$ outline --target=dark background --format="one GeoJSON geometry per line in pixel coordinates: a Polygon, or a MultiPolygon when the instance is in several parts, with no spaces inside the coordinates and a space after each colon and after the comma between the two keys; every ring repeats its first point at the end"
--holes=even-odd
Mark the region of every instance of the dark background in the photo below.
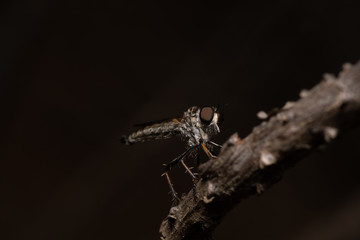
{"type": "MultiPolygon", "coordinates": [[[[176,139],[145,143],[127,147],[116,141],[116,137],[134,130],[132,124],[181,115],[191,105],[216,105],[221,107],[225,116],[222,133],[213,140],[222,144],[234,131],[244,138],[260,122],[256,117],[256,112],[282,106],[287,100],[298,100],[300,89],[310,88],[320,81],[324,72],[338,73],[345,62],[355,63],[360,57],[360,7],[357,1],[274,1],[210,2],[96,1],[17,1],[1,2],[0,11],[1,46],[0,57],[1,130],[0,139],[0,239],[158,239],[158,229],[170,206],[167,183],[162,175],[163,165],[185,150],[183,143],[176,139]]],[[[242,202],[226,216],[215,232],[216,239],[360,239],[360,168],[359,129],[342,136],[325,149],[314,153],[286,172],[283,180],[258,197],[253,197],[242,202]]],[[[191,187],[191,180],[180,167],[171,172],[177,191],[186,193],[191,187]]]]}

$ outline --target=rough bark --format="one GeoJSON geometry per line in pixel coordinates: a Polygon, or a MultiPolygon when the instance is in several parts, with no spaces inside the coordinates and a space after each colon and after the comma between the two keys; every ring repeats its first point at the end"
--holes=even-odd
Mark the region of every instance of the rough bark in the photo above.
{"type": "MultiPolygon", "coordinates": [[[[259,194],[276,182],[279,181],[285,169],[299,160],[321,145],[327,144],[334,139],[341,133],[360,125],[360,62],[355,65],[345,64],[342,71],[337,78],[328,74],[324,74],[324,80],[310,90],[301,90],[299,101],[289,102],[273,116],[265,120],[258,126],[244,139],[240,139],[236,133],[225,143],[218,157],[210,160],[199,167],[199,175],[200,179],[196,186],[196,197],[191,191],[181,199],[178,205],[171,208],[169,214],[162,223],[160,229],[161,238],[169,240],[186,239],[211,239],[212,232],[219,223],[222,217],[241,200],[255,194],[259,194]]],[[[263,118],[267,115],[263,113],[258,115],[263,118]]]]}

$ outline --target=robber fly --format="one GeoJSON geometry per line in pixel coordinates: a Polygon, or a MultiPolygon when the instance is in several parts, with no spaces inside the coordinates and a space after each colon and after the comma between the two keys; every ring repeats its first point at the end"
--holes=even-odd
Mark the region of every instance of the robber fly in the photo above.
{"type": "Polygon", "coordinates": [[[214,135],[220,133],[219,125],[221,125],[223,118],[216,107],[203,107],[193,106],[186,110],[182,117],[163,120],[157,122],[153,122],[141,125],[141,128],[127,136],[126,135],[122,136],[121,141],[127,145],[131,145],[135,143],[158,139],[164,139],[179,135],[181,139],[187,143],[187,150],[177,157],[165,165],[165,170],[163,175],[165,175],[171,191],[174,200],[178,200],[177,194],[170,179],[168,172],[173,166],[180,162],[193,179],[194,186],[197,181],[197,177],[184,162],[184,159],[191,155],[199,149],[201,148],[209,158],[213,158],[214,156],[211,150],[213,147],[217,147],[221,148],[221,145],[215,143],[209,140],[214,135]]]}

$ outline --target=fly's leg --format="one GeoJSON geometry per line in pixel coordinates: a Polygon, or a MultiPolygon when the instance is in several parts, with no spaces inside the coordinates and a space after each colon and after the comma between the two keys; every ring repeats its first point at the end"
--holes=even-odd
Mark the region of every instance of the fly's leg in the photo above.
{"type": "Polygon", "coordinates": [[[167,171],[165,171],[163,175],[165,175],[169,186],[170,188],[173,199],[174,205],[176,205],[179,200],[179,198],[174,188],[173,189],[173,185],[170,179],[169,175],[167,171]]]}
{"type": "Polygon", "coordinates": [[[188,149],[179,156],[176,158],[172,160],[172,161],[165,165],[165,171],[168,171],[175,165],[180,161],[187,157],[196,147],[197,146],[193,147],[192,147],[188,149]]]}
{"type": "Polygon", "coordinates": [[[209,144],[219,148],[222,148],[222,145],[216,143],[211,141],[206,142],[209,143],[209,144]]]}
{"type": "Polygon", "coordinates": [[[193,193],[195,199],[196,196],[196,184],[198,180],[196,176],[184,162],[185,161],[181,160],[181,164],[183,165],[186,170],[187,174],[188,172],[192,178],[193,184],[193,193]]]}
{"type": "Polygon", "coordinates": [[[184,167],[185,168],[187,173],[189,173],[192,178],[192,179],[195,184],[197,180],[197,178],[194,173],[193,174],[189,167],[185,164],[183,160],[180,161],[181,163],[184,167]]]}
{"type": "Polygon", "coordinates": [[[200,144],[200,145],[205,153],[210,159],[215,157],[211,152],[205,145],[202,141],[200,144]]]}
{"type": "Polygon", "coordinates": [[[197,167],[201,164],[201,160],[199,154],[197,154],[196,157],[196,167],[197,167]]]}
{"type": "Polygon", "coordinates": [[[169,185],[173,198],[174,204],[176,204],[176,203],[179,199],[171,181],[168,172],[169,170],[180,161],[184,161],[182,160],[187,157],[197,146],[195,146],[186,150],[186,151],[176,158],[169,163],[165,165],[165,171],[163,175],[165,175],[167,179],[167,181],[169,185]]]}

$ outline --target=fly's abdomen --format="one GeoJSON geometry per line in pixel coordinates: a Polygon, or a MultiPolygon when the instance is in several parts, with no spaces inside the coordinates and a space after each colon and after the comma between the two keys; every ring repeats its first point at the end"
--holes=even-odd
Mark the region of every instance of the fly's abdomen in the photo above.
{"type": "Polygon", "coordinates": [[[140,129],[134,132],[127,136],[122,136],[121,140],[124,144],[129,145],[139,142],[142,142],[150,140],[163,139],[169,138],[178,134],[181,123],[176,119],[172,119],[172,120],[160,123],[153,124],[140,129]]]}

